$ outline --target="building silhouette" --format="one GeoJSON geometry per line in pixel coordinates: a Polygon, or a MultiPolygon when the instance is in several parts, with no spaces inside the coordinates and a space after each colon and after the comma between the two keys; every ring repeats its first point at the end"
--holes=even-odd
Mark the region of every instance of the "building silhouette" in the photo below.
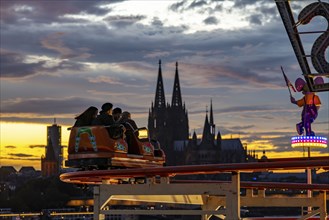
{"type": "Polygon", "coordinates": [[[242,144],[239,138],[222,139],[219,130],[216,135],[216,126],[214,120],[212,100],[210,102],[210,110],[208,118],[208,109],[206,113],[202,136],[199,139],[195,131],[190,139],[189,134],[189,127],[188,112],[182,100],[182,96],[180,87],[178,67],[178,63],[176,62],[175,78],[172,95],[172,104],[166,103],[163,81],[162,76],[161,59],[159,63],[158,75],[154,103],[153,101],[149,110],[148,127],[151,139],[157,140],[166,154],[166,165],[203,164],[243,162],[250,161],[255,161],[256,155],[252,155],[242,144]]]}
{"type": "Polygon", "coordinates": [[[63,149],[61,145],[61,126],[56,125],[56,120],[54,120],[54,124],[50,126],[47,126],[47,144],[45,148],[45,155],[41,157],[41,170],[42,176],[48,177],[49,176],[59,175],[62,167],[63,159],[63,149]]]}
{"type": "Polygon", "coordinates": [[[148,127],[151,139],[155,139],[158,140],[162,148],[166,154],[166,160],[168,165],[172,165],[176,164],[175,153],[173,146],[173,141],[184,141],[189,139],[188,113],[185,107],[185,103],[183,104],[182,100],[179,79],[178,68],[178,64],[176,61],[176,66],[175,77],[172,96],[172,100],[171,104],[167,103],[165,97],[162,75],[161,60],[159,62],[158,76],[154,104],[152,101],[152,105],[149,111],[148,123],[148,127]]]}

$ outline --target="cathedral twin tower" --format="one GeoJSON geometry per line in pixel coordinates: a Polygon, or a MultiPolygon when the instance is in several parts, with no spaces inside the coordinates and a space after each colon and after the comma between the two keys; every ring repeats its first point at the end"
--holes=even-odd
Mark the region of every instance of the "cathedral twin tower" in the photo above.
{"type": "Polygon", "coordinates": [[[190,139],[189,136],[189,128],[188,113],[186,108],[182,101],[178,70],[178,64],[176,61],[176,69],[171,104],[166,103],[162,76],[161,61],[160,59],[159,64],[158,76],[154,102],[149,110],[148,125],[149,132],[151,139],[156,140],[159,142],[166,155],[166,161],[167,165],[205,164],[225,163],[234,162],[245,162],[247,157],[249,157],[239,138],[223,140],[219,131],[215,135],[215,128],[212,105],[211,101],[210,106],[209,119],[207,111],[203,129],[202,138],[198,139],[195,131],[190,139]]]}
{"type": "Polygon", "coordinates": [[[173,153],[173,141],[182,140],[188,140],[189,136],[188,113],[185,107],[185,103],[182,103],[182,99],[179,80],[178,68],[178,64],[176,61],[176,67],[174,83],[172,95],[172,100],[171,105],[168,103],[166,103],[162,75],[161,60],[159,60],[158,76],[154,104],[152,101],[152,105],[149,111],[148,124],[149,133],[151,138],[158,140],[161,144],[161,146],[169,157],[167,158],[170,164],[170,157],[173,153]]]}

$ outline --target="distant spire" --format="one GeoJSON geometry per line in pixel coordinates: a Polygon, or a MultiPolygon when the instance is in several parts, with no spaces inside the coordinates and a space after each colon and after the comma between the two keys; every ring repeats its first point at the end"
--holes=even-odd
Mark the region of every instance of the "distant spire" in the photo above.
{"type": "Polygon", "coordinates": [[[220,131],[218,131],[217,136],[217,140],[221,140],[222,139],[220,131]]]}
{"type": "Polygon", "coordinates": [[[209,121],[210,125],[211,133],[213,135],[215,135],[215,127],[213,113],[212,103],[212,99],[211,98],[210,109],[210,123],[209,121]]]}
{"type": "Polygon", "coordinates": [[[195,145],[197,145],[197,136],[195,130],[194,130],[192,138],[192,143],[195,145]]]}
{"type": "Polygon", "coordinates": [[[211,135],[210,130],[210,126],[208,118],[208,110],[206,110],[206,116],[203,130],[202,139],[203,140],[209,140],[211,135]]]}
{"type": "Polygon", "coordinates": [[[172,98],[172,104],[170,105],[180,107],[182,106],[182,100],[180,86],[179,80],[178,67],[178,62],[176,62],[176,66],[175,77],[173,89],[172,98]]]}
{"type": "Polygon", "coordinates": [[[159,66],[158,75],[156,91],[155,98],[155,102],[154,107],[157,108],[165,108],[166,104],[165,100],[165,96],[163,82],[162,77],[161,60],[159,60],[159,66]]]}
{"type": "Polygon", "coordinates": [[[54,125],[56,125],[56,118],[54,118],[54,125]]]}
{"type": "Polygon", "coordinates": [[[212,102],[212,98],[211,100],[210,109],[210,123],[209,121],[210,125],[212,125],[214,124],[213,113],[212,102]]]}
{"type": "Polygon", "coordinates": [[[197,140],[197,136],[195,130],[194,130],[192,138],[193,140],[197,140]]]}
{"type": "Polygon", "coordinates": [[[221,150],[222,144],[222,139],[220,131],[218,131],[217,136],[217,146],[219,150],[221,150]]]}

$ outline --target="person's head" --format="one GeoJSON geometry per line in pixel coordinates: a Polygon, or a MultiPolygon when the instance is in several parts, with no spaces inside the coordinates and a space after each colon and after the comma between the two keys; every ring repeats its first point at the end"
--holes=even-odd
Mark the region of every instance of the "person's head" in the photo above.
{"type": "Polygon", "coordinates": [[[123,119],[131,119],[131,114],[129,112],[125,111],[121,114],[123,119]]]}
{"type": "Polygon", "coordinates": [[[112,103],[104,103],[102,106],[102,113],[106,113],[110,115],[112,114],[112,107],[113,107],[112,103]]]}
{"type": "Polygon", "coordinates": [[[301,92],[306,85],[306,82],[301,78],[297,78],[295,82],[295,87],[298,92],[301,92]]]}
{"type": "Polygon", "coordinates": [[[122,111],[122,109],[117,107],[118,108],[114,108],[112,112],[113,117],[116,121],[117,120],[120,118],[122,111]]]}
{"type": "Polygon", "coordinates": [[[84,112],[89,112],[87,114],[91,115],[92,118],[96,118],[96,117],[98,113],[98,108],[94,107],[95,106],[91,106],[84,112]]]}
{"type": "Polygon", "coordinates": [[[76,117],[75,118],[75,119],[82,118],[91,119],[96,118],[96,117],[98,113],[98,109],[96,107],[92,106],[91,106],[88,108],[82,113],[76,117]]]}

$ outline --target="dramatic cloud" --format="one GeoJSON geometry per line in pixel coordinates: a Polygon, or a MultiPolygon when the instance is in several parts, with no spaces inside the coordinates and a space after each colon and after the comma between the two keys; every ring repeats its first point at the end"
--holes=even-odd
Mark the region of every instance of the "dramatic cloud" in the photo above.
{"type": "MultiPolygon", "coordinates": [[[[25,161],[29,161],[29,162],[33,161],[38,162],[36,161],[40,161],[40,157],[36,157],[31,155],[29,156],[28,156],[25,154],[15,154],[11,155],[9,154],[8,153],[9,157],[2,157],[1,155],[0,159],[7,160],[25,161]]],[[[24,164],[19,164],[22,165],[24,166],[24,164]]]]}
{"type": "Polygon", "coordinates": [[[1,1],[1,23],[11,24],[18,23],[41,23],[60,22],[63,15],[77,14],[81,14],[83,13],[93,15],[103,15],[109,11],[100,6],[107,4],[111,4],[116,3],[121,1],[115,0],[110,2],[106,1],[79,1],[79,2],[72,0],[65,1],[60,4],[52,1],[48,2],[29,0],[24,1],[18,0],[11,1],[1,1]]]}
{"type": "Polygon", "coordinates": [[[31,145],[28,147],[32,149],[36,148],[45,149],[45,145],[31,145]]]}
{"type": "Polygon", "coordinates": [[[8,146],[4,146],[4,148],[9,149],[14,149],[18,147],[14,146],[10,146],[12,145],[8,146]]]}
{"type": "Polygon", "coordinates": [[[205,19],[204,22],[205,24],[209,24],[209,25],[213,24],[217,24],[218,22],[217,18],[215,17],[209,17],[205,19]]]}
{"type": "MultiPolygon", "coordinates": [[[[57,114],[73,113],[76,110],[80,108],[80,106],[87,106],[91,103],[95,103],[93,99],[84,98],[76,97],[68,97],[66,98],[60,98],[56,99],[46,98],[41,98],[37,99],[37,98],[26,100],[28,99],[20,99],[12,100],[8,101],[1,106],[1,110],[2,114],[15,113],[15,114],[20,113],[33,113],[37,115],[47,115],[56,113],[57,114]],[[57,106],[61,106],[61,110],[60,112],[57,106]]],[[[100,101],[97,106],[101,105],[100,101]]]]}
{"type": "Polygon", "coordinates": [[[115,26],[117,28],[124,28],[144,19],[146,17],[144,16],[138,15],[136,16],[109,16],[104,19],[105,22],[106,20],[109,24],[110,25],[115,26]]]}
{"type": "Polygon", "coordinates": [[[22,158],[29,158],[34,157],[34,155],[21,153],[8,153],[9,156],[17,157],[22,158]]]}
{"type": "Polygon", "coordinates": [[[60,58],[62,59],[66,59],[81,58],[86,59],[90,57],[92,55],[91,54],[84,52],[89,50],[86,48],[78,48],[79,51],[74,51],[71,49],[65,46],[61,37],[66,34],[64,33],[55,33],[48,36],[44,39],[41,41],[41,45],[45,48],[56,51],[57,52],[60,54],[60,58]]]}
{"type": "MultiPolygon", "coordinates": [[[[284,82],[280,67],[283,66],[285,72],[292,82],[302,74],[274,1],[262,0],[237,0],[231,1],[217,0],[169,1],[52,1],[13,0],[1,2],[0,12],[1,44],[0,52],[1,74],[1,98],[0,109],[2,122],[52,123],[54,117],[63,125],[71,126],[75,116],[90,106],[100,107],[103,103],[108,102],[131,112],[140,126],[147,126],[148,111],[154,101],[154,96],[159,65],[161,59],[166,102],[170,104],[177,61],[183,101],[188,111],[191,130],[201,134],[207,109],[212,99],[215,122],[222,135],[240,134],[243,141],[279,152],[285,151],[289,142],[289,135],[295,134],[294,127],[300,119],[301,110],[290,103],[289,94],[284,82]]],[[[318,118],[314,124],[317,133],[328,136],[329,129],[328,114],[328,93],[319,93],[322,103],[318,118]]],[[[311,29],[321,31],[327,29],[327,22],[316,18],[311,24],[298,26],[303,32],[311,29]]],[[[309,34],[302,37],[302,42],[308,55],[316,37],[309,34]]],[[[313,1],[290,1],[294,15],[313,1]]],[[[298,99],[303,96],[298,93],[291,94],[298,99]]]]}
{"type": "Polygon", "coordinates": [[[54,64],[52,61],[48,60],[32,61],[28,61],[29,57],[25,56],[22,54],[17,53],[0,49],[1,74],[0,77],[3,78],[23,78],[39,74],[52,74],[62,70],[82,70],[85,66],[81,64],[68,61],[60,61],[54,64]]]}
{"type": "Polygon", "coordinates": [[[0,49],[0,57],[1,67],[0,71],[1,73],[1,77],[18,77],[16,78],[25,77],[31,75],[33,75],[39,72],[43,69],[43,65],[45,64],[45,61],[41,61],[34,63],[24,63],[24,59],[25,57],[21,54],[4,50],[0,49]]]}

